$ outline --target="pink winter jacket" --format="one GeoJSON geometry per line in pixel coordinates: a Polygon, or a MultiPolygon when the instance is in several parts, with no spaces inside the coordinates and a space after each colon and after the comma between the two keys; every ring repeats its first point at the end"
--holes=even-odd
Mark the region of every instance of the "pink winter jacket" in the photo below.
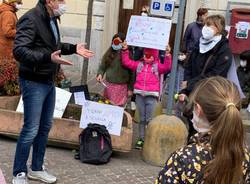
{"type": "Polygon", "coordinates": [[[136,72],[136,80],[134,86],[134,93],[144,95],[148,95],[159,96],[160,88],[160,74],[163,74],[171,70],[172,61],[171,56],[166,56],[162,65],[158,57],[153,63],[149,64],[146,63],[142,61],[135,61],[130,59],[129,56],[129,52],[130,51],[126,50],[122,52],[122,62],[123,66],[130,69],[135,72],[136,72]],[[138,71],[138,65],[140,65],[143,67],[139,69],[140,71],[139,73],[138,71]],[[154,66],[158,67],[155,69],[158,71],[155,71],[154,66]]]}

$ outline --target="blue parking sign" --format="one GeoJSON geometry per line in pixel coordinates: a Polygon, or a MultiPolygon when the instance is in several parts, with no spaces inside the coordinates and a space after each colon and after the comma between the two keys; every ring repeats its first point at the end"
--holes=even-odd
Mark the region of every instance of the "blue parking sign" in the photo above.
{"type": "Polygon", "coordinates": [[[153,5],[153,9],[156,10],[160,10],[160,2],[154,2],[153,5]]]}
{"type": "Polygon", "coordinates": [[[166,3],[165,6],[164,10],[165,8],[165,11],[172,11],[172,4],[168,3],[166,3]]]}

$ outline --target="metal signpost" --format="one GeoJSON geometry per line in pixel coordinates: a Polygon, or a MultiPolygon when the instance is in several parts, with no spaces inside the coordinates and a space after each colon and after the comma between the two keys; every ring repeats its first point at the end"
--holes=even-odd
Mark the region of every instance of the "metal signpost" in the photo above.
{"type": "MultiPolygon", "coordinates": [[[[167,113],[168,115],[172,115],[173,104],[174,94],[176,73],[177,71],[178,57],[180,45],[182,29],[183,25],[184,13],[186,4],[186,0],[180,0],[178,14],[178,18],[174,45],[173,58],[173,62],[171,72],[170,80],[168,97],[167,102],[167,113]]],[[[163,0],[151,0],[150,13],[152,15],[164,17],[172,18],[175,7],[175,1],[163,0]]]]}
{"type": "Polygon", "coordinates": [[[172,115],[173,104],[174,100],[175,82],[177,68],[178,60],[178,56],[180,45],[182,29],[183,25],[184,13],[186,2],[186,0],[180,0],[180,2],[178,14],[178,18],[176,32],[175,40],[174,45],[173,57],[173,61],[171,73],[170,78],[169,90],[167,102],[167,113],[168,115],[172,115]]]}

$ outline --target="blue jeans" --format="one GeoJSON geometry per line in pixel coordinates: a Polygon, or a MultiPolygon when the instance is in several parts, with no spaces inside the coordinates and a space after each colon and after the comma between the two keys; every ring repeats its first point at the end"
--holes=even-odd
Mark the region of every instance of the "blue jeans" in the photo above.
{"type": "Polygon", "coordinates": [[[13,170],[13,174],[15,177],[18,173],[23,172],[27,173],[27,162],[31,146],[33,143],[33,149],[31,170],[38,171],[42,170],[42,165],[43,165],[46,146],[48,138],[48,135],[52,125],[53,116],[55,105],[55,87],[53,81],[46,84],[31,81],[20,78],[19,81],[23,100],[24,108],[24,123],[19,138],[17,142],[16,151],[13,170]]]}
{"type": "Polygon", "coordinates": [[[136,106],[139,112],[140,121],[139,126],[139,138],[143,140],[144,140],[145,131],[146,127],[148,124],[152,119],[153,113],[155,109],[155,107],[157,103],[157,97],[151,96],[146,96],[136,95],[136,106]]]}

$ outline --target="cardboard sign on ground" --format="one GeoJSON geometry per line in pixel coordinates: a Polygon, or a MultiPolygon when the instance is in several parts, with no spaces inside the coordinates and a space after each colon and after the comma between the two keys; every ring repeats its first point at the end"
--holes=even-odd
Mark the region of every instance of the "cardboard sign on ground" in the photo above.
{"type": "Polygon", "coordinates": [[[105,125],[110,134],[120,136],[122,124],[124,109],[120,107],[111,105],[103,104],[86,100],[84,104],[83,105],[80,123],[80,128],[86,128],[89,123],[94,123],[98,124],[105,125]]]}

